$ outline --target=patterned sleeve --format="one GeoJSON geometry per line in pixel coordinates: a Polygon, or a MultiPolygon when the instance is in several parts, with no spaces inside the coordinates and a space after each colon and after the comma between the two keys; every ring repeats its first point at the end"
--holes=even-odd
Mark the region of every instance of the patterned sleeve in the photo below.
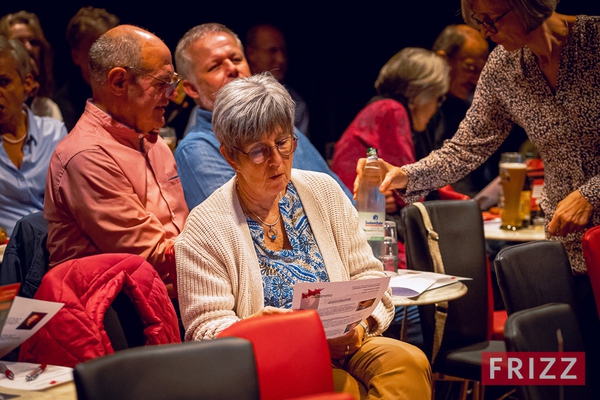
{"type": "Polygon", "coordinates": [[[494,153],[511,131],[515,123],[507,111],[506,103],[507,99],[500,88],[509,88],[516,83],[510,81],[510,74],[497,73],[509,67],[502,53],[496,49],[490,56],[478,83],[472,104],[465,117],[459,126],[457,133],[450,139],[446,141],[441,149],[434,151],[428,156],[413,164],[402,167],[409,177],[406,193],[403,197],[406,201],[411,203],[420,199],[430,191],[457,181],[479,166],[494,153]]]}

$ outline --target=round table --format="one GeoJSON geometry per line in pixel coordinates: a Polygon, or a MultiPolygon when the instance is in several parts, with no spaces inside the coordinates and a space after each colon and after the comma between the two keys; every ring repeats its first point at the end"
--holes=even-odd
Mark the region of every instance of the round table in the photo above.
{"type": "Polygon", "coordinates": [[[404,316],[401,323],[400,340],[406,341],[406,330],[407,308],[409,306],[413,306],[433,304],[443,301],[450,301],[462,297],[467,293],[468,289],[460,280],[456,282],[438,288],[427,290],[422,293],[417,297],[407,298],[409,297],[392,296],[392,301],[395,307],[404,307],[404,316]]]}
{"type": "Polygon", "coordinates": [[[435,289],[427,290],[422,293],[417,297],[407,298],[409,297],[392,296],[392,301],[395,307],[403,306],[424,305],[433,304],[442,301],[450,301],[462,297],[467,293],[468,289],[469,288],[460,281],[455,282],[435,289]]]}
{"type": "Polygon", "coordinates": [[[539,241],[546,240],[544,229],[529,227],[514,231],[501,229],[500,227],[501,223],[501,219],[494,219],[496,220],[484,221],[484,235],[486,240],[497,240],[518,242],[539,241]]]}

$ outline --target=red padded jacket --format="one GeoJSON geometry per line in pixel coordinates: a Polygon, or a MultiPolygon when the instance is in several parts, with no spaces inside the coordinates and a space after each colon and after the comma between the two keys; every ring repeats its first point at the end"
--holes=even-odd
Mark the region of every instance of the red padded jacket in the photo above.
{"type": "Polygon", "coordinates": [[[142,256],[127,254],[101,254],[67,261],[51,269],[46,273],[34,299],[65,303],[54,317],[35,334],[21,345],[19,361],[50,364],[73,367],[79,363],[114,352],[103,322],[106,310],[121,290],[127,294],[138,311],[144,326],[145,345],[154,345],[181,342],[176,314],[172,303],[167,294],[166,287],[153,267],[142,256]]]}

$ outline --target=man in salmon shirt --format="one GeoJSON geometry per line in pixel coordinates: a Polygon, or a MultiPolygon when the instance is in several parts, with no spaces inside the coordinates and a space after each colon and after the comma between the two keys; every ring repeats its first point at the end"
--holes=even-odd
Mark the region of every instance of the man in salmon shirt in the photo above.
{"type": "Polygon", "coordinates": [[[188,211],[174,158],[168,146],[158,135],[158,129],[164,125],[165,108],[176,96],[176,89],[179,79],[173,68],[170,50],[158,37],[142,29],[128,25],[120,25],[103,34],[92,46],[89,53],[90,79],[93,96],[87,103],[84,113],[66,139],[56,148],[50,163],[45,196],[44,215],[48,222],[48,247],[51,267],[68,260],[103,253],[129,253],[143,256],[152,264],[166,284],[174,283],[173,241],[183,228],[188,211]]]}

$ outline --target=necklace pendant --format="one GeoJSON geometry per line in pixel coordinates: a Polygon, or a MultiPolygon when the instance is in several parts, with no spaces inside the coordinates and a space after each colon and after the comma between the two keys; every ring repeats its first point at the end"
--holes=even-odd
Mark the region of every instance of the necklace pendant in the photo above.
{"type": "Polygon", "coordinates": [[[267,234],[272,242],[274,242],[275,241],[278,234],[278,230],[277,229],[273,227],[269,227],[267,234]]]}

